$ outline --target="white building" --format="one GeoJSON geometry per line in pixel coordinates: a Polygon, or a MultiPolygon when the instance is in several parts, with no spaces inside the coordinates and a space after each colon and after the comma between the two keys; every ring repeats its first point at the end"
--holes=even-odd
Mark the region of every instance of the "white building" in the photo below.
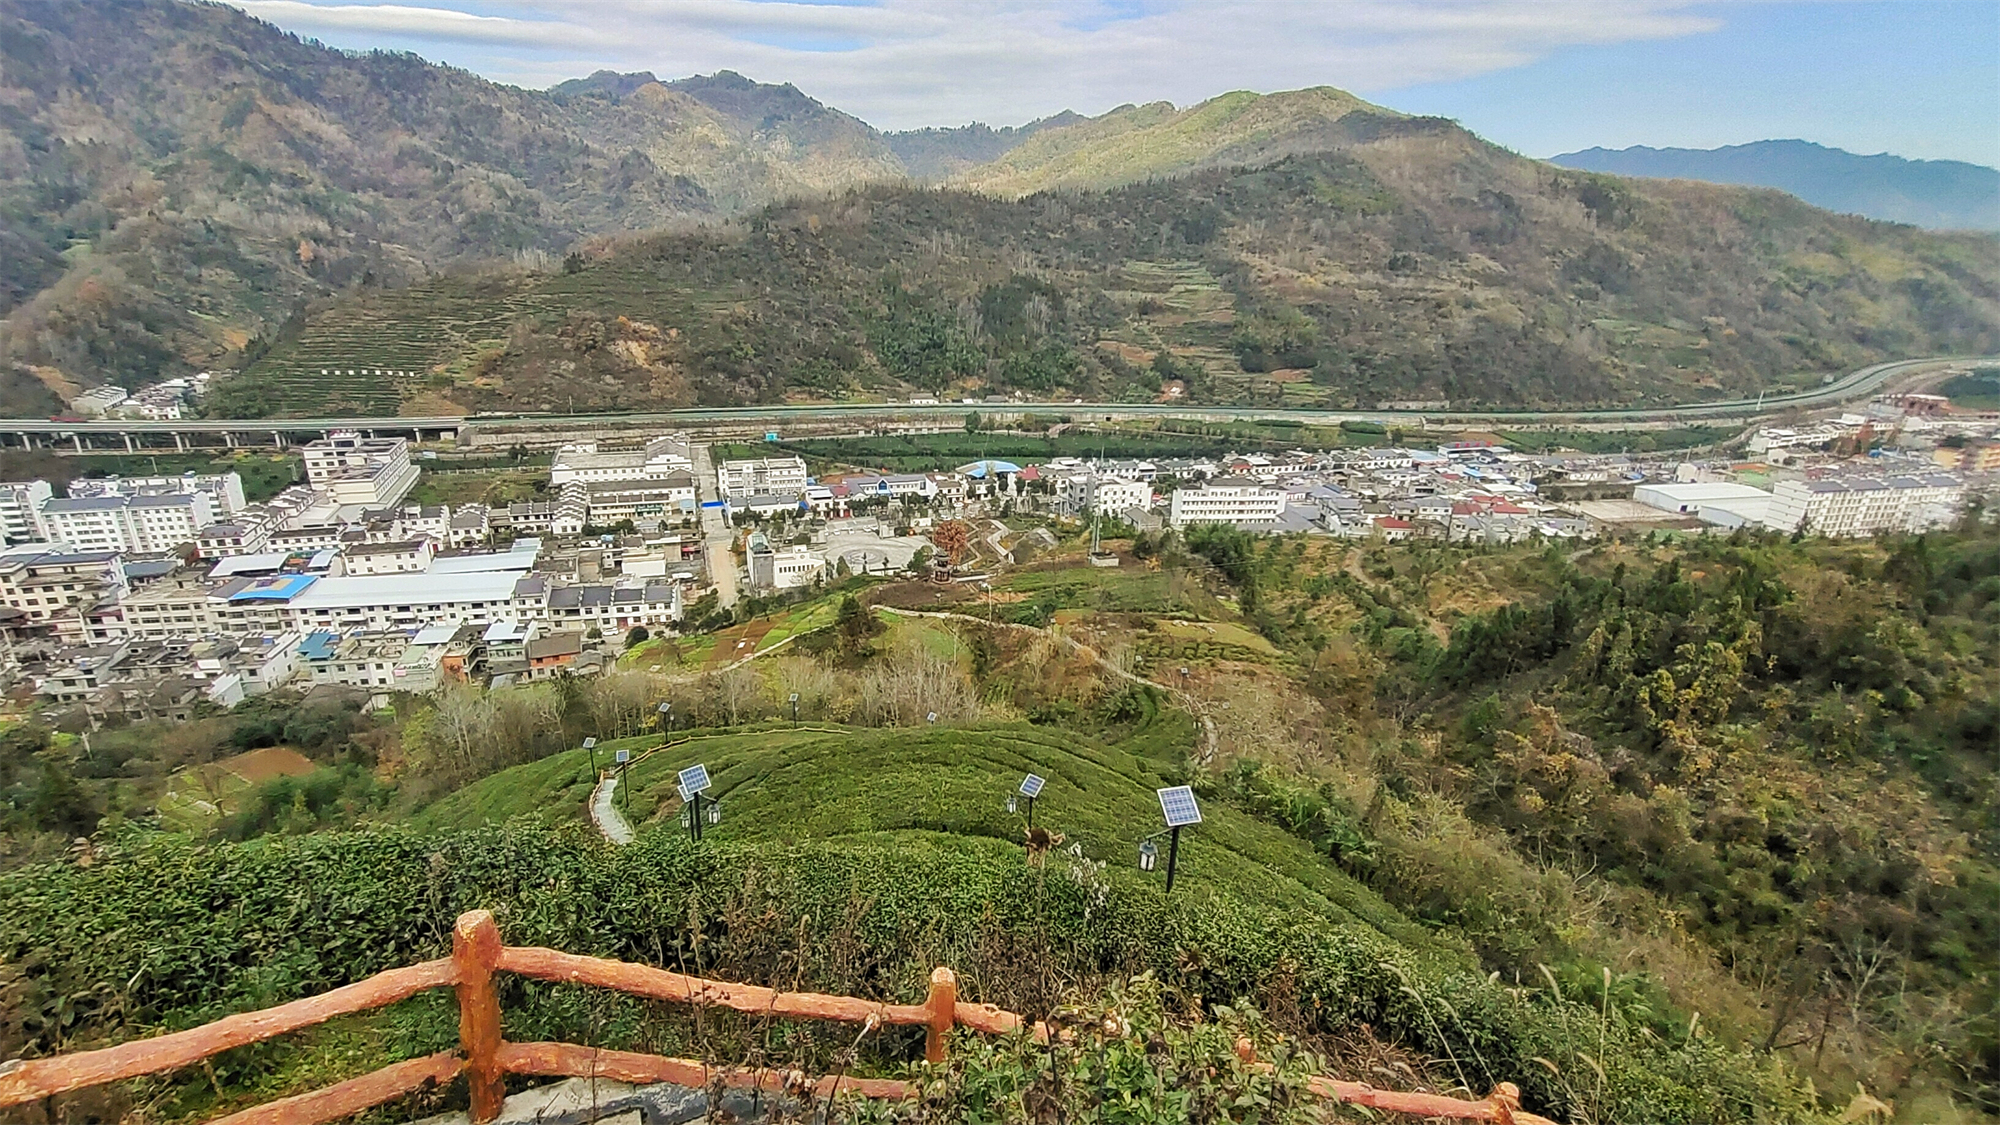
{"type": "Polygon", "coordinates": [[[217,519],[223,519],[245,510],[247,503],[240,474],[233,472],[216,474],[197,474],[192,472],[178,476],[78,478],[68,484],[67,491],[70,498],[203,494],[208,497],[210,508],[217,519]]]}
{"type": "Polygon", "coordinates": [[[550,484],[558,488],[572,482],[613,482],[662,480],[676,473],[690,473],[693,467],[690,447],[683,438],[670,436],[651,440],[642,449],[603,451],[595,441],[567,444],[558,449],[551,466],[550,484]]]}
{"type": "Polygon", "coordinates": [[[718,482],[721,495],[726,499],[743,499],[754,495],[795,494],[804,490],[809,480],[805,461],[799,456],[780,457],[725,461],[718,470],[718,482]]]}
{"type": "Polygon", "coordinates": [[[301,448],[309,481],[314,488],[329,494],[339,505],[358,505],[369,509],[395,506],[412,487],[420,474],[410,458],[410,442],[404,438],[366,438],[353,431],[339,431],[301,448]]]}
{"type": "Polygon", "coordinates": [[[1053,482],[1057,503],[1062,511],[1073,514],[1089,511],[1099,513],[1120,513],[1130,509],[1150,507],[1152,500],[1151,486],[1142,481],[1086,473],[1063,475],[1053,482]]]}
{"type": "Polygon", "coordinates": [[[434,554],[433,541],[425,536],[412,539],[392,542],[348,544],[341,553],[347,575],[369,575],[411,573],[423,573],[429,570],[434,554]]]}
{"type": "Polygon", "coordinates": [[[1277,521],[1285,510],[1286,494],[1281,490],[1268,488],[1256,482],[1239,478],[1224,477],[1209,481],[1196,488],[1181,488],[1171,494],[1169,505],[1169,523],[1177,528],[1192,523],[1264,523],[1277,521]]]}
{"type": "Polygon", "coordinates": [[[752,586],[764,590],[781,590],[809,586],[825,571],[825,559],[819,554],[803,546],[773,548],[760,532],[750,536],[748,548],[748,568],[752,586]]]}
{"type": "Polygon", "coordinates": [[[42,505],[41,520],[49,538],[86,550],[108,550],[136,554],[165,553],[195,542],[202,531],[214,522],[207,495],[200,493],[142,496],[108,496],[49,500],[42,505]]]}
{"type": "Polygon", "coordinates": [[[127,399],[128,394],[123,388],[108,384],[82,392],[70,401],[70,406],[77,414],[91,416],[102,415],[117,407],[127,399]]]}
{"type": "Polygon", "coordinates": [[[1830,537],[1866,536],[1886,531],[1918,531],[1951,523],[1964,504],[1964,486],[1958,478],[1942,474],[1914,476],[1787,481],[1777,485],[1766,524],[1773,529],[1789,532],[1801,529],[1830,537]]]}
{"type": "Polygon", "coordinates": [[[48,538],[41,521],[40,508],[53,497],[53,490],[46,480],[0,483],[0,543],[11,544],[44,541],[48,538]]]}
{"type": "Polygon", "coordinates": [[[1728,482],[1697,482],[1648,484],[1635,487],[1633,498],[1635,502],[1665,511],[1695,515],[1704,522],[1731,529],[1742,526],[1763,524],[1767,520],[1773,500],[1773,493],[1754,487],[1728,482]]]}

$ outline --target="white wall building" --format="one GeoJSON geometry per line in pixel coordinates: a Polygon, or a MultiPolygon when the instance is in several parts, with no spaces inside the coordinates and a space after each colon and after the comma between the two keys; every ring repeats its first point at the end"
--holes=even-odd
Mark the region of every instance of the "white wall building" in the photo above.
{"type": "Polygon", "coordinates": [[[748,569],[752,586],[764,590],[783,590],[809,585],[825,571],[825,560],[821,555],[805,547],[798,546],[773,548],[760,532],[750,535],[748,546],[748,569]]]}
{"type": "Polygon", "coordinates": [[[1776,487],[1766,524],[1774,529],[1789,532],[1801,529],[1831,537],[1865,536],[1887,531],[1916,531],[1944,525],[1955,519],[1964,502],[1964,482],[1947,474],[1928,474],[1917,476],[1785,481],[1776,487]]]}
{"type": "Polygon", "coordinates": [[[165,553],[196,541],[201,531],[215,522],[205,493],[166,495],[89,497],[73,499],[53,499],[42,504],[41,520],[49,538],[86,550],[109,550],[135,554],[165,553]]]}
{"type": "Polygon", "coordinates": [[[0,543],[11,544],[44,541],[48,538],[41,521],[40,507],[52,498],[54,490],[46,480],[0,483],[0,543]]]}
{"type": "Polygon", "coordinates": [[[410,458],[410,442],[404,438],[368,438],[352,431],[339,431],[301,448],[309,481],[315,489],[329,493],[336,504],[375,508],[395,506],[412,487],[420,474],[410,458]]]}
{"type": "Polygon", "coordinates": [[[724,461],[718,470],[718,482],[721,495],[727,499],[743,499],[754,495],[795,494],[804,490],[809,480],[805,461],[799,456],[724,461]]]}
{"type": "Polygon", "coordinates": [[[433,540],[420,536],[414,539],[381,543],[356,543],[347,545],[341,553],[347,575],[369,575],[425,572],[429,570],[434,554],[433,540]]]}
{"type": "Polygon", "coordinates": [[[1217,478],[1197,488],[1181,488],[1172,493],[1169,502],[1169,523],[1177,528],[1191,523],[1261,523],[1276,521],[1285,510],[1286,493],[1242,478],[1217,478]]]}
{"type": "Polygon", "coordinates": [[[70,498],[203,494],[208,497],[210,508],[216,518],[222,519],[243,511],[247,506],[241,475],[233,471],[219,474],[197,474],[192,472],[178,476],[77,478],[68,483],[67,491],[70,498]]]}
{"type": "Polygon", "coordinates": [[[551,465],[550,484],[557,488],[572,482],[613,482],[662,480],[676,473],[691,472],[693,465],[690,448],[683,438],[670,436],[654,439],[641,449],[604,451],[596,441],[566,444],[558,450],[551,465]]]}

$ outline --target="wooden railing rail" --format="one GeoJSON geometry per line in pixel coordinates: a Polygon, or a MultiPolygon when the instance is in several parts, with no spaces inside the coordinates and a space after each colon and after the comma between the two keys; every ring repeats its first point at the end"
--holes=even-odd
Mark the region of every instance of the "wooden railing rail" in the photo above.
{"type": "MultiPolygon", "coordinates": [[[[510,1043],[503,1040],[495,972],[505,972],[548,981],[591,985],[662,1000],[792,1018],[925,1027],[927,1061],[944,1062],[947,1037],[955,1026],[999,1035],[1024,1028],[1022,1016],[990,1005],[959,1002],[956,977],[948,967],[934,970],[923,1005],[894,1005],[844,996],[789,992],[701,978],[651,967],[533,947],[504,947],[492,914],[479,909],[460,916],[453,930],[453,957],[386,971],[339,989],[257,1012],[229,1016],[200,1027],[89,1052],[0,1064],[0,1109],[96,1085],[187,1067],[225,1051],[405,999],[429,988],[454,986],[460,1007],[460,1049],[396,1063],[344,1082],[224,1116],[209,1125],[322,1125],[466,1074],[470,1120],[477,1125],[492,1121],[502,1111],[505,1075],[603,1077],[628,1082],[733,1087],[829,1097],[844,1092],[874,1098],[903,1098],[916,1094],[916,1084],[893,1080],[831,1076],[816,1079],[792,1070],[723,1068],[699,1061],[555,1042],[510,1043]]],[[[1364,1084],[1317,1077],[1307,1080],[1310,1092],[1343,1102],[1425,1117],[1495,1122],[1499,1125],[1552,1125],[1545,1119],[1519,1111],[1518,1091],[1505,1083],[1482,1101],[1378,1090],[1364,1084]]],[[[1243,1061],[1259,1066],[1247,1040],[1236,1045],[1243,1061]]],[[[1037,1041],[1047,1041],[1049,1030],[1039,1022],[1031,1028],[1037,1041]]]]}

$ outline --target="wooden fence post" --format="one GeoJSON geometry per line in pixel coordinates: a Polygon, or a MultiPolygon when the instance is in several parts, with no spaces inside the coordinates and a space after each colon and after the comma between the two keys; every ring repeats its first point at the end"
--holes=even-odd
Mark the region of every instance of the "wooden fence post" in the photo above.
{"type": "Polygon", "coordinates": [[[931,976],[929,994],[925,1006],[928,1011],[926,1046],[926,1061],[932,1064],[941,1063],[945,1060],[947,1036],[955,1024],[957,996],[957,982],[954,972],[946,967],[937,967],[931,976]]]}
{"type": "Polygon", "coordinates": [[[1520,1089],[1513,1083],[1501,1082],[1489,1094],[1486,1100],[1492,1108],[1492,1117],[1489,1119],[1497,1125],[1513,1125],[1516,1113],[1520,1107],[1520,1089]]]}
{"type": "Polygon", "coordinates": [[[473,1125],[482,1125],[497,1118],[504,1102],[504,1081],[498,1057],[502,1034],[499,1002],[492,978],[502,945],[495,920],[490,912],[478,909],[459,916],[453,932],[453,959],[458,979],[456,988],[460,1009],[461,1042],[470,1097],[469,1118],[473,1125]]]}

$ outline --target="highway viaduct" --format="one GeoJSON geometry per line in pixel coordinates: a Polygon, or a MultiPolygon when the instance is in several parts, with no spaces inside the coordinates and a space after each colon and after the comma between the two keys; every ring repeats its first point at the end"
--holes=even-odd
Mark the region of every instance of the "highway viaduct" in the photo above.
{"type": "Polygon", "coordinates": [[[1835,405],[1877,393],[1891,383],[1907,384],[1933,378],[1956,366],[1985,360],[1972,357],[1934,357],[1872,365],[1794,394],[1672,406],[1573,410],[1380,410],[1332,411],[1142,403],[1016,402],[992,403],[854,403],[697,408],[647,413],[524,414],[460,416],[145,420],[0,419],[0,447],[45,448],[76,454],[258,447],[282,449],[340,430],[411,437],[419,441],[452,439],[465,448],[543,445],[598,433],[684,431],[712,437],[756,435],[767,429],[815,429],[854,423],[922,428],[954,424],[970,410],[1001,420],[1026,415],[1068,415],[1083,422],[1168,418],[1202,421],[1278,420],[1314,424],[1367,421],[1412,428],[1480,426],[1583,426],[1683,424],[1714,420],[1749,421],[1835,405]]]}

